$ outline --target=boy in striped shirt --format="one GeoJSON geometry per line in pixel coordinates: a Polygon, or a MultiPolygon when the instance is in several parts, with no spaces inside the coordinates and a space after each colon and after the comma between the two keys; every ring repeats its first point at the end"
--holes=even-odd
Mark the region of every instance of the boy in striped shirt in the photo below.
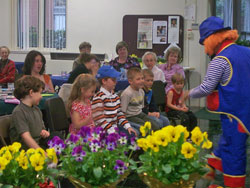
{"type": "Polygon", "coordinates": [[[108,65],[103,65],[98,71],[97,76],[96,76],[99,81],[101,85],[100,91],[96,93],[92,101],[92,108],[93,118],[95,122],[96,126],[100,126],[106,130],[109,133],[115,132],[115,128],[118,127],[120,131],[130,134],[135,133],[133,134],[137,135],[136,131],[131,127],[124,114],[121,110],[121,106],[120,97],[116,94],[114,93],[114,89],[116,85],[116,79],[120,76],[120,72],[116,71],[113,67],[108,65]]]}

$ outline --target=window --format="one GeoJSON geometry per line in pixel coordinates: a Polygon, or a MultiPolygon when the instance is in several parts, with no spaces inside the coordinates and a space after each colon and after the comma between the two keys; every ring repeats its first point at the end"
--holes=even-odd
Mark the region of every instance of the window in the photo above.
{"type": "Polygon", "coordinates": [[[20,49],[39,48],[52,48],[59,49],[66,48],[66,0],[18,0],[17,5],[17,45],[20,49]]]}
{"type": "Polygon", "coordinates": [[[215,0],[215,7],[216,11],[215,12],[215,16],[217,16],[223,19],[224,20],[224,24],[225,26],[229,26],[235,29],[237,29],[240,35],[240,39],[243,40],[250,40],[250,23],[249,19],[250,15],[250,0],[215,0]]]}

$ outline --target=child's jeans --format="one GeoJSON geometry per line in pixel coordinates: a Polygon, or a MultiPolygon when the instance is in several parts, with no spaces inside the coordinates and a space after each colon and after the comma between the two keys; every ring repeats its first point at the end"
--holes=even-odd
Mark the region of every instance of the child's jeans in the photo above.
{"type": "Polygon", "coordinates": [[[142,112],[139,114],[134,116],[128,117],[127,118],[128,121],[131,122],[138,124],[141,126],[143,126],[146,121],[150,121],[151,123],[151,129],[154,130],[158,130],[160,129],[160,125],[154,120],[149,117],[151,116],[146,115],[146,114],[142,112]]]}
{"type": "Polygon", "coordinates": [[[154,116],[150,116],[148,117],[155,121],[160,125],[160,128],[162,128],[166,126],[170,125],[170,123],[167,117],[162,115],[161,114],[159,118],[158,118],[154,116]]]}

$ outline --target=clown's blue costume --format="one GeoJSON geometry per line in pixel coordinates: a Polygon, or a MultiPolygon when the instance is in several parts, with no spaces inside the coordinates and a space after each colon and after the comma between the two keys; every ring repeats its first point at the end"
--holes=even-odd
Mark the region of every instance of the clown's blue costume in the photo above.
{"type": "MultiPolygon", "coordinates": [[[[229,67],[230,73],[226,82],[218,81],[218,90],[207,98],[208,109],[221,114],[221,122],[223,131],[218,148],[214,150],[215,158],[209,158],[208,161],[209,165],[223,172],[224,176],[224,184],[229,187],[244,187],[245,183],[246,161],[246,141],[250,132],[250,49],[234,44],[232,39],[226,38],[218,44],[214,50],[215,57],[211,60],[221,59],[227,63],[227,67],[229,67]]],[[[221,32],[225,33],[229,31],[229,28],[224,28],[222,19],[215,17],[208,17],[200,26],[200,34],[201,36],[200,43],[205,45],[205,49],[208,44],[203,42],[212,35],[216,35],[221,32]]],[[[189,94],[192,97],[194,90],[191,90],[189,94]]]]}

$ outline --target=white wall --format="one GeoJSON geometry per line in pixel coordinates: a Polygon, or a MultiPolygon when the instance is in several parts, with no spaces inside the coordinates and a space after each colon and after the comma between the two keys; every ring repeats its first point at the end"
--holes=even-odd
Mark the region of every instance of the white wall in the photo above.
{"type": "MultiPolygon", "coordinates": [[[[195,3],[197,7],[196,22],[200,23],[207,17],[208,1],[200,0],[69,0],[67,3],[67,49],[64,51],[71,52],[78,52],[79,43],[86,40],[92,44],[92,53],[107,53],[110,58],[116,56],[115,49],[117,42],[122,40],[122,20],[124,15],[133,14],[177,14],[184,15],[184,9],[186,4],[195,3]]],[[[198,44],[199,36],[199,31],[193,31],[194,38],[190,40],[187,39],[186,34],[187,29],[190,28],[191,21],[185,21],[184,28],[184,43],[183,66],[189,66],[195,68],[190,77],[191,87],[192,88],[198,85],[204,76],[206,69],[206,58],[203,51],[203,47],[198,44]]],[[[16,48],[13,45],[12,27],[13,29],[12,16],[13,12],[11,4],[12,0],[0,0],[0,11],[1,25],[6,27],[1,27],[0,44],[9,46],[12,50],[16,48]]],[[[72,66],[72,61],[51,61],[48,53],[44,53],[47,60],[47,73],[58,74],[63,70],[70,71],[72,66]]],[[[15,51],[9,57],[15,61],[23,61],[25,57],[26,52],[20,54],[15,51]]],[[[202,100],[192,100],[190,105],[198,106],[203,104],[202,100]]]]}

